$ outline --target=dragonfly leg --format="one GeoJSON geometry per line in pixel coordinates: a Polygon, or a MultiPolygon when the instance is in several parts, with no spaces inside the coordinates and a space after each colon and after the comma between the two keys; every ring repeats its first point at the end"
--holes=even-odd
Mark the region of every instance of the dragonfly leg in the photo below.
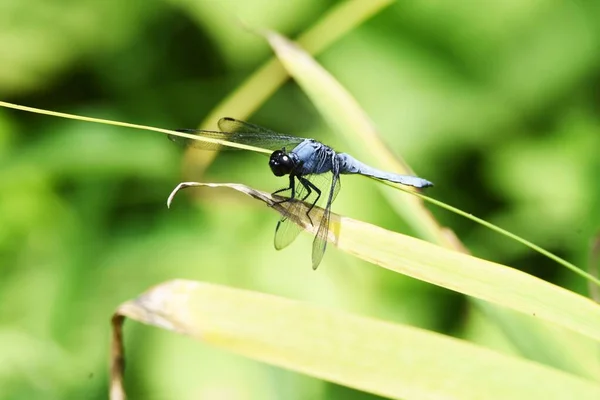
{"type": "Polygon", "coordinates": [[[272,195],[273,195],[289,190],[291,190],[291,197],[287,198],[283,200],[275,201],[274,204],[279,204],[290,201],[291,200],[295,198],[295,183],[294,176],[290,174],[289,177],[289,187],[280,189],[272,193],[272,195]]]}
{"type": "Polygon", "coordinates": [[[301,199],[302,202],[306,201],[306,200],[310,195],[312,192],[312,191],[310,184],[312,183],[305,178],[299,177],[298,178],[300,182],[304,187],[307,191],[306,195],[301,199]],[[308,184],[306,183],[304,182],[308,182],[308,184]]]}
{"type": "Polygon", "coordinates": [[[306,213],[307,217],[313,226],[312,218],[311,220],[310,213],[320,198],[321,196],[321,190],[315,185],[307,179],[300,176],[298,176],[298,178],[301,184],[307,189],[308,193],[301,201],[305,201],[312,192],[313,189],[317,194],[317,196],[315,200],[311,205],[306,213]]]}

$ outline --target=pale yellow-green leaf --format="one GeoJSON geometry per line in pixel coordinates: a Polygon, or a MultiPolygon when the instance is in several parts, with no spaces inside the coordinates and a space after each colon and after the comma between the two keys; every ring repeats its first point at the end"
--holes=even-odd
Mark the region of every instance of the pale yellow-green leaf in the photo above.
{"type": "Polygon", "coordinates": [[[460,340],[419,329],[352,315],[270,295],[194,281],[176,280],[155,287],[134,300],[122,304],[113,319],[114,339],[113,346],[112,399],[123,398],[122,369],[123,364],[122,327],[123,316],[148,324],[190,336],[194,339],[257,360],[371,393],[397,399],[595,399],[600,398],[600,386],[592,382],[531,362],[503,355],[460,340]]]}
{"type": "MultiPolygon", "coordinates": [[[[382,267],[397,272],[480,299],[503,306],[558,325],[600,341],[600,306],[591,300],[515,269],[444,248],[415,238],[394,232],[366,223],[332,213],[328,240],[343,251],[382,267]]],[[[290,203],[274,203],[274,199],[270,194],[239,184],[222,184],[187,182],[179,186],[169,198],[170,205],[176,191],[183,187],[197,186],[228,187],[237,190],[265,203],[285,216],[290,203]]],[[[293,220],[309,232],[316,233],[316,227],[310,224],[306,218],[294,216],[293,220]]],[[[318,214],[323,211],[314,207],[318,214]]]]}

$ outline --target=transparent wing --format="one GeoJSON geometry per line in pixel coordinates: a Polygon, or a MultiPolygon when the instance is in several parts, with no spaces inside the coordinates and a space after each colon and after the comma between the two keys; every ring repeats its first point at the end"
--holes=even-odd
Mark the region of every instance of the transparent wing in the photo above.
{"type": "Polygon", "coordinates": [[[332,174],[332,180],[330,188],[329,196],[326,203],[323,214],[319,223],[317,233],[313,242],[312,253],[312,263],[313,271],[317,269],[324,255],[326,249],[329,230],[331,210],[331,206],[336,197],[341,185],[340,186],[339,174],[332,174]]]}
{"type": "MultiPolygon", "coordinates": [[[[299,137],[280,134],[259,126],[230,118],[221,118],[218,123],[221,132],[205,130],[191,129],[178,129],[175,131],[191,134],[201,138],[215,139],[252,146],[273,150],[283,149],[285,146],[289,151],[305,139],[299,137]]],[[[240,149],[228,146],[223,146],[205,141],[181,137],[173,135],[168,135],[169,139],[184,146],[196,148],[204,150],[240,150],[240,149]]]]}
{"type": "Polygon", "coordinates": [[[305,214],[306,208],[302,204],[301,199],[306,198],[307,201],[314,201],[317,195],[317,193],[310,195],[304,185],[303,185],[297,180],[295,186],[295,199],[291,201],[287,214],[287,216],[283,216],[278,222],[275,229],[274,244],[276,250],[281,250],[290,245],[296,238],[302,229],[299,225],[293,222],[295,218],[301,218],[305,214]],[[313,197],[310,199],[307,197],[313,197]]]}
{"type": "MultiPolygon", "coordinates": [[[[281,250],[291,244],[296,238],[302,229],[294,220],[303,221],[307,219],[307,212],[313,203],[317,207],[323,207],[328,198],[333,176],[331,172],[321,174],[304,176],[303,178],[307,180],[321,191],[320,197],[316,190],[312,189],[310,193],[306,187],[310,185],[303,185],[301,181],[297,179],[295,193],[295,199],[289,207],[287,214],[281,218],[276,227],[274,243],[277,250],[281,250]]],[[[315,225],[319,222],[322,217],[314,207],[308,214],[309,222],[315,225]]],[[[336,197],[340,189],[339,183],[334,190],[333,199],[336,197]]]]}
{"type": "Polygon", "coordinates": [[[218,123],[219,130],[223,132],[240,133],[251,133],[265,135],[281,135],[278,133],[263,127],[247,122],[228,117],[224,117],[219,120],[218,123]]]}

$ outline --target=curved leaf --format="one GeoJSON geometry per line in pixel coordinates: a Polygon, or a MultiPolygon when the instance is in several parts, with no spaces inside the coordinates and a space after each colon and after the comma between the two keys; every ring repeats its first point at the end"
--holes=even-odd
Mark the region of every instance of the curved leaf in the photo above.
{"type": "Polygon", "coordinates": [[[463,341],[423,330],[322,308],[270,295],[199,282],[176,280],[159,285],[139,297],[120,306],[113,320],[114,331],[112,389],[113,398],[123,398],[122,377],[124,363],[121,326],[124,316],[149,324],[190,336],[195,339],[247,357],[378,395],[399,399],[566,399],[600,399],[600,386],[580,378],[531,362],[499,354],[463,341]]]}
{"type": "MultiPolygon", "coordinates": [[[[515,269],[444,248],[412,237],[394,232],[363,222],[331,213],[331,222],[328,240],[341,250],[387,269],[521,312],[553,323],[590,337],[600,341],[600,306],[589,299],[515,269]]],[[[177,190],[193,186],[227,187],[237,190],[263,202],[283,215],[289,216],[287,212],[290,203],[275,203],[271,195],[240,184],[220,184],[188,182],[179,185],[169,197],[169,206],[177,190]]],[[[295,216],[294,221],[304,229],[314,234],[316,229],[308,220],[303,211],[299,216],[295,216]]],[[[316,206],[313,211],[323,212],[316,206]]]]}

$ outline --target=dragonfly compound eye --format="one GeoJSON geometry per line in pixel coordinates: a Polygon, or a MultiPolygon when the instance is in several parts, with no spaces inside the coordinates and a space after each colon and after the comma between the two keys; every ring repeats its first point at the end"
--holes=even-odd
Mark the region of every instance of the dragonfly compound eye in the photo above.
{"type": "Polygon", "coordinates": [[[281,150],[276,150],[270,155],[269,165],[274,175],[279,176],[283,176],[290,173],[293,169],[294,163],[290,156],[285,152],[281,150]]]}

